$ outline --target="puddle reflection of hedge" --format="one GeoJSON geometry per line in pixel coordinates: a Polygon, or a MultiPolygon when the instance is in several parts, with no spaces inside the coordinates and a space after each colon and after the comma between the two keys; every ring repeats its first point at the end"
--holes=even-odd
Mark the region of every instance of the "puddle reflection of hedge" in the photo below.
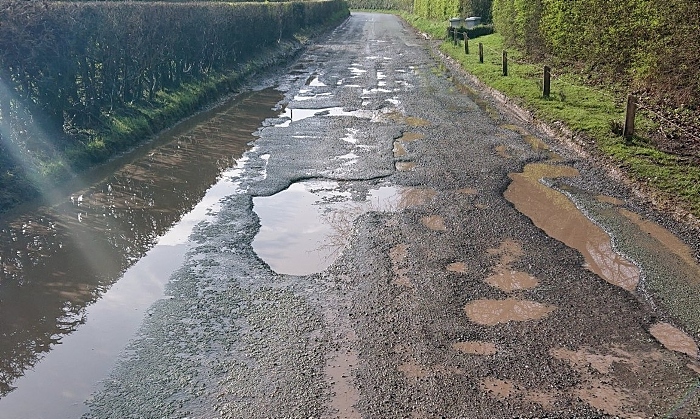
{"type": "MultiPolygon", "coordinates": [[[[43,161],[54,159],[57,150],[71,150],[73,158],[84,161],[101,160],[112,154],[113,150],[104,150],[105,138],[95,141],[95,137],[117,136],[134,142],[134,131],[139,136],[163,128],[154,115],[163,118],[169,107],[178,107],[180,101],[198,102],[190,96],[200,95],[198,84],[216,83],[234,71],[241,71],[247,61],[262,51],[290,41],[302,30],[319,26],[348,14],[346,4],[340,0],[320,1],[238,3],[64,2],[36,2],[0,0],[0,98],[2,147],[20,153],[31,154],[43,161]],[[42,140],[23,134],[31,131],[29,125],[40,125],[46,134],[42,140]],[[59,139],[46,142],[46,137],[59,139]]],[[[45,170],[55,162],[34,169],[45,170]]]]}

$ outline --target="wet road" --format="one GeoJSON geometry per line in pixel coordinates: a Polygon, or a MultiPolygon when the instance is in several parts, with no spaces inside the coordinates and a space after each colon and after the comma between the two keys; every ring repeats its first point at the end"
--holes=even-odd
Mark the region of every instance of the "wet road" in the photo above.
{"type": "Polygon", "coordinates": [[[447,73],[429,42],[390,15],[355,13],[346,23],[308,49],[286,74],[269,82],[285,95],[273,117],[265,119],[254,147],[226,178],[234,186],[220,202],[217,214],[194,227],[188,250],[165,289],[166,297],[153,304],[137,335],[101,389],[88,401],[87,418],[376,417],[691,417],[700,410],[700,366],[697,343],[700,338],[700,280],[698,231],[655,213],[638,197],[595,165],[509,115],[478,94],[456,74],[447,73]]]}

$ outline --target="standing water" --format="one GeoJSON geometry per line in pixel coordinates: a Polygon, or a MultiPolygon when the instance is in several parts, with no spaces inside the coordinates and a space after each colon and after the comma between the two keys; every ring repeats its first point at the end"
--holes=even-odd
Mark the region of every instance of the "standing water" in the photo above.
{"type": "Polygon", "coordinates": [[[231,169],[254,138],[253,134],[265,119],[277,115],[272,109],[283,96],[275,89],[268,89],[239,96],[232,102],[187,121],[149,145],[125,156],[106,173],[95,174],[102,179],[68,196],[59,204],[5,217],[0,223],[0,417],[25,418],[58,417],[79,417],[83,411],[83,403],[97,387],[97,383],[107,376],[120,352],[135,332],[147,308],[163,295],[163,288],[175,268],[181,265],[193,226],[211,215],[220,199],[234,191],[231,169]]]}

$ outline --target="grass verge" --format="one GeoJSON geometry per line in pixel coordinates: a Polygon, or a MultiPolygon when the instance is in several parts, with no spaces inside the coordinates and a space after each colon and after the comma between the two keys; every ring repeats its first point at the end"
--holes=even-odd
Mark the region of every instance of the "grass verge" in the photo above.
{"type": "MultiPolygon", "coordinates": [[[[594,141],[596,149],[640,183],[653,187],[663,201],[679,206],[700,219],[700,168],[688,160],[659,150],[648,139],[648,133],[657,127],[642,111],[636,116],[637,136],[627,140],[613,132],[612,127],[620,125],[624,119],[624,99],[613,86],[608,90],[588,86],[577,80],[577,76],[570,72],[552,70],[551,93],[549,99],[542,96],[542,75],[544,63],[534,63],[528,60],[517,50],[508,50],[508,77],[502,75],[502,53],[504,46],[502,37],[497,33],[470,40],[470,54],[465,54],[463,43],[456,46],[451,42],[443,42],[440,47],[441,51],[456,60],[467,71],[489,86],[512,98],[521,106],[531,111],[536,118],[550,124],[560,122],[570,130],[594,141]],[[478,42],[483,44],[484,62],[479,63],[478,42]]],[[[411,25],[436,39],[445,38],[446,22],[432,21],[404,13],[402,17],[411,25]]]]}

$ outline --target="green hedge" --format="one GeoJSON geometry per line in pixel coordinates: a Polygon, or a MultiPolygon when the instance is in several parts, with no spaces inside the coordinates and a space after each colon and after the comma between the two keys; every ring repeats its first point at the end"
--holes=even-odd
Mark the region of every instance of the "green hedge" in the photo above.
{"type": "Polygon", "coordinates": [[[492,24],[483,25],[483,24],[468,29],[463,27],[456,30],[460,33],[464,33],[466,32],[469,39],[473,39],[494,33],[494,28],[492,24]]]}
{"type": "Polygon", "coordinates": [[[700,106],[700,72],[697,64],[700,60],[700,31],[697,26],[700,21],[700,0],[672,0],[656,1],[622,0],[615,1],[603,0],[493,0],[494,23],[497,31],[503,35],[507,45],[515,46],[532,54],[542,55],[550,54],[568,61],[582,63],[592,77],[621,82],[633,88],[650,91],[658,96],[659,100],[678,106],[682,104],[696,107],[700,106]]]}
{"type": "Polygon", "coordinates": [[[182,118],[218,94],[218,87],[231,71],[242,66],[256,53],[294,39],[295,34],[304,29],[321,26],[333,19],[349,15],[347,6],[342,0],[239,3],[205,2],[196,3],[100,2],[57,2],[0,0],[0,154],[13,157],[0,159],[0,182],[6,185],[16,181],[29,179],[35,189],[43,178],[65,175],[75,166],[84,166],[103,160],[160,129],[174,118],[182,118]]]}
{"type": "Polygon", "coordinates": [[[366,9],[389,10],[411,11],[413,7],[413,0],[347,0],[348,6],[353,9],[366,9]]]}
{"type": "Polygon", "coordinates": [[[492,0],[414,0],[413,9],[413,13],[421,17],[428,19],[446,20],[453,17],[462,17],[477,16],[481,17],[483,23],[491,23],[491,18],[492,0]]]}

